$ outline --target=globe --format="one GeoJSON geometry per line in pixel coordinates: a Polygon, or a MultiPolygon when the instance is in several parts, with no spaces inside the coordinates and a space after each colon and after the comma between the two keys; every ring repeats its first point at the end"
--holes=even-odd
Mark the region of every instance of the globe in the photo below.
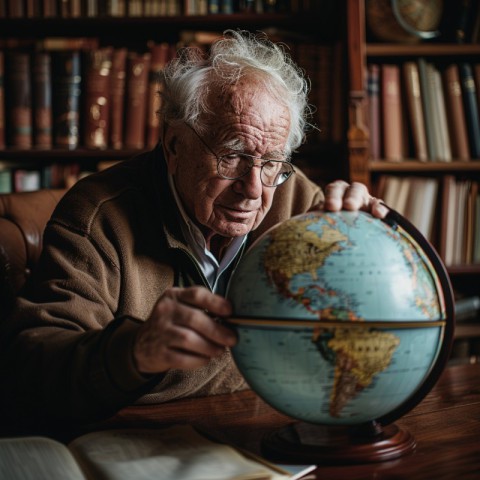
{"type": "Polygon", "coordinates": [[[232,350],[234,360],[251,388],[270,405],[282,413],[308,424],[334,426],[387,425],[406,413],[422,399],[434,384],[447,359],[453,333],[453,305],[451,288],[443,265],[430,245],[412,225],[393,211],[382,221],[367,213],[342,211],[335,213],[317,211],[294,217],[270,229],[252,245],[232,274],[227,293],[235,311],[230,321],[238,333],[238,343],[232,350]]]}
{"type": "Polygon", "coordinates": [[[439,25],[443,11],[443,0],[367,0],[366,5],[366,14],[367,24],[370,30],[377,39],[384,41],[403,42],[410,43],[417,42],[423,39],[429,39],[438,36],[438,32],[436,30],[439,25]]]}

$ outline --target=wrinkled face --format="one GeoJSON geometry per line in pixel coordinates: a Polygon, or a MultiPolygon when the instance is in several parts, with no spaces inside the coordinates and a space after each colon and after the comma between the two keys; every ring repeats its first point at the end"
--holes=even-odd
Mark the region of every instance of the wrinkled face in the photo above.
{"type": "MultiPolygon", "coordinates": [[[[236,180],[223,179],[217,175],[217,159],[205,146],[188,126],[182,125],[173,127],[169,126],[165,134],[164,144],[169,172],[174,175],[174,179],[177,190],[190,217],[198,223],[207,239],[215,234],[227,237],[234,237],[246,234],[259,225],[270,208],[276,188],[264,186],[260,179],[260,168],[255,167],[245,176],[236,180]]],[[[219,156],[227,154],[234,150],[260,157],[269,158],[275,157],[284,152],[289,130],[289,116],[287,108],[274,99],[259,82],[250,80],[243,80],[223,91],[212,91],[210,98],[210,105],[215,114],[207,117],[208,131],[200,134],[205,143],[219,156]]]]}

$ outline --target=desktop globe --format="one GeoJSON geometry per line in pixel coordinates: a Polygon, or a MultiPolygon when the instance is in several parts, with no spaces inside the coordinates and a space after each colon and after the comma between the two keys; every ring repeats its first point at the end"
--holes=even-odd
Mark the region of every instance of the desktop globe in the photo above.
{"type": "Polygon", "coordinates": [[[250,247],[232,275],[227,294],[235,311],[230,321],[238,332],[238,342],[232,351],[235,362],[251,388],[275,409],[299,421],[271,434],[264,439],[264,449],[273,456],[301,461],[354,462],[381,461],[397,457],[413,450],[416,442],[410,434],[392,423],[420,402],[433,386],[447,361],[453,336],[453,301],[450,283],[442,263],[429,243],[408,221],[392,210],[383,221],[363,212],[317,212],[297,216],[270,229],[250,247]]]}

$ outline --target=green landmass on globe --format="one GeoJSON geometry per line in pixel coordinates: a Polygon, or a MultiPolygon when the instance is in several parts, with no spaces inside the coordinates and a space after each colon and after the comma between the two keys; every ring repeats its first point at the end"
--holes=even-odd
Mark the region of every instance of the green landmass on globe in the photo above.
{"type": "Polygon", "coordinates": [[[235,361],[251,387],[274,407],[296,418],[316,423],[337,424],[355,424],[369,421],[392,411],[414,394],[432,369],[440,349],[445,321],[445,304],[437,275],[426,255],[409,234],[363,212],[343,212],[336,213],[314,212],[297,217],[276,226],[264,235],[251,247],[234,272],[227,293],[234,307],[234,322],[239,334],[239,342],[232,350],[235,361]]]}

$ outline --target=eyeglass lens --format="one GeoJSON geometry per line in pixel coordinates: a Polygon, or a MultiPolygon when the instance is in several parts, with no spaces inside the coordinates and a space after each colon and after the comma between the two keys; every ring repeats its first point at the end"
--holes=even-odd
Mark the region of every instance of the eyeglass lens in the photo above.
{"type": "MultiPolygon", "coordinates": [[[[237,179],[247,174],[254,165],[254,157],[246,154],[233,154],[220,157],[217,165],[219,175],[227,179],[237,179]]],[[[269,186],[277,186],[284,182],[290,177],[293,172],[293,168],[291,164],[282,160],[268,160],[261,163],[261,180],[264,185],[269,186]]]]}

